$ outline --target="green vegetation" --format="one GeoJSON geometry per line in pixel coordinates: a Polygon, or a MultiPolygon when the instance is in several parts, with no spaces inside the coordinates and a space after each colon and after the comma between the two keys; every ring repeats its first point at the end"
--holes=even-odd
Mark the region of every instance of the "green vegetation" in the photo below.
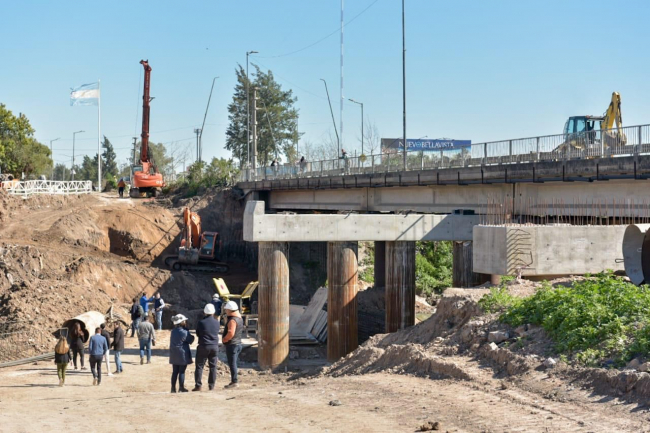
{"type": "Polygon", "coordinates": [[[365,251],[365,255],[363,259],[359,264],[364,269],[359,272],[359,279],[370,284],[374,284],[374,262],[375,258],[374,249],[374,242],[359,242],[359,249],[363,248],[365,251]]]}
{"type": "Polygon", "coordinates": [[[19,179],[24,172],[26,178],[35,178],[43,174],[49,177],[52,167],[51,153],[49,147],[38,142],[34,137],[34,130],[26,116],[22,113],[16,116],[0,102],[0,173],[10,173],[19,179]]]}
{"type": "Polygon", "coordinates": [[[518,299],[507,294],[503,286],[494,290],[483,298],[480,303],[486,311],[504,311],[500,320],[513,326],[529,323],[542,326],[554,341],[556,350],[585,365],[598,365],[607,360],[613,361],[614,365],[622,365],[638,355],[647,355],[650,351],[650,288],[646,286],[638,287],[608,272],[592,276],[569,287],[552,287],[547,283],[531,297],[518,299]]]}
{"type": "Polygon", "coordinates": [[[232,160],[228,160],[221,158],[213,158],[209,165],[204,162],[197,162],[188,167],[187,176],[173,183],[169,183],[162,191],[166,193],[172,191],[183,191],[186,197],[191,197],[197,195],[202,188],[206,189],[216,187],[226,187],[232,184],[232,180],[237,173],[232,160]]]}
{"type": "Polygon", "coordinates": [[[437,292],[440,292],[452,285],[452,265],[453,261],[452,252],[452,243],[447,241],[442,242],[416,242],[416,293],[421,296],[425,297],[437,292]]]}
{"type": "Polygon", "coordinates": [[[370,283],[374,283],[374,266],[368,266],[359,272],[359,279],[365,282],[370,283]]]}

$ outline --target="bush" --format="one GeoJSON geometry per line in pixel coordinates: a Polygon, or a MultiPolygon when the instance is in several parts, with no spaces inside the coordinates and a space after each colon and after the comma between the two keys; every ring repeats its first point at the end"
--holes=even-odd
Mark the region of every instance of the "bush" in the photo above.
{"type": "MultiPolygon", "coordinates": [[[[542,326],[553,340],[557,351],[567,353],[580,363],[591,365],[596,365],[607,359],[611,359],[615,365],[622,365],[638,355],[647,355],[650,350],[650,289],[646,286],[639,287],[609,273],[595,275],[576,283],[571,287],[552,287],[547,283],[531,297],[512,302],[500,319],[513,326],[530,323],[542,326]]],[[[496,293],[490,300],[482,301],[484,305],[489,305],[502,294],[496,293]]]]}
{"type": "Polygon", "coordinates": [[[371,266],[366,266],[363,270],[359,272],[359,279],[365,282],[370,283],[374,283],[374,266],[370,265],[371,266]]]}
{"type": "Polygon", "coordinates": [[[451,286],[452,282],[452,249],[451,242],[416,242],[416,293],[421,296],[427,297],[435,292],[439,292],[451,286]]]}

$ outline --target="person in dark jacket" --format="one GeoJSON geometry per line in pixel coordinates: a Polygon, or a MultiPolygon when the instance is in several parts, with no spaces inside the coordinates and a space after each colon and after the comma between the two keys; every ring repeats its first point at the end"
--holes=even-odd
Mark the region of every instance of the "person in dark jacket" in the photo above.
{"type": "Polygon", "coordinates": [[[136,332],[141,319],[140,312],[140,306],[137,298],[133,298],[133,303],[131,307],[130,312],[132,322],[131,327],[131,338],[133,338],[136,332]]]}
{"type": "Polygon", "coordinates": [[[101,331],[101,335],[106,339],[108,347],[109,348],[104,355],[104,361],[106,364],[107,374],[108,376],[112,376],[112,374],[110,370],[110,358],[109,360],[110,352],[110,348],[112,344],[111,341],[111,337],[109,332],[106,328],[105,322],[100,325],[101,331]]]}
{"type": "Polygon", "coordinates": [[[215,310],[214,305],[210,303],[205,305],[204,310],[205,317],[197,324],[196,334],[199,339],[196,354],[195,385],[192,391],[201,391],[202,385],[202,377],[203,371],[206,361],[208,362],[209,370],[208,382],[209,390],[213,390],[216,382],[216,370],[219,339],[219,322],[214,318],[215,310]]]}
{"type": "Polygon", "coordinates": [[[215,293],[211,302],[214,305],[215,309],[215,315],[218,321],[221,315],[222,309],[222,301],[217,293],[215,293]]]}
{"type": "Polygon", "coordinates": [[[231,375],[231,382],[223,388],[228,389],[238,387],[238,357],[242,349],[242,333],[244,325],[237,303],[233,301],[228,301],[224,307],[227,317],[227,322],[223,332],[222,341],[226,349],[226,353],[231,375]]]}
{"type": "Polygon", "coordinates": [[[125,334],[123,330],[119,321],[115,322],[115,328],[113,334],[113,340],[112,345],[114,352],[114,360],[116,365],[116,369],[115,374],[123,373],[123,369],[121,361],[121,354],[124,349],[124,340],[125,334]]]}
{"type": "Polygon", "coordinates": [[[108,350],[108,344],[105,338],[101,334],[101,328],[97,327],[94,334],[89,340],[89,358],[93,380],[93,385],[101,385],[101,368],[104,355],[108,350]]]}
{"type": "Polygon", "coordinates": [[[77,358],[79,354],[80,360],[81,370],[85,370],[86,368],[84,365],[84,347],[85,335],[83,331],[79,322],[78,321],[73,324],[70,334],[71,338],[71,348],[73,355],[74,366],[74,370],[77,370],[77,358]]]}
{"type": "Polygon", "coordinates": [[[54,361],[57,366],[57,373],[59,380],[59,386],[64,386],[65,382],[65,374],[67,367],[70,362],[72,358],[70,351],[70,346],[69,346],[65,336],[62,335],[59,339],[55,347],[55,357],[54,361]]]}
{"type": "Polygon", "coordinates": [[[191,353],[190,346],[193,342],[195,338],[189,332],[187,328],[187,319],[183,314],[178,314],[172,318],[174,326],[170,336],[170,354],[169,363],[173,365],[173,370],[171,380],[171,393],[176,393],[176,381],[179,385],[178,392],[188,392],[184,385],[185,377],[185,372],[188,365],[193,363],[191,353]]]}

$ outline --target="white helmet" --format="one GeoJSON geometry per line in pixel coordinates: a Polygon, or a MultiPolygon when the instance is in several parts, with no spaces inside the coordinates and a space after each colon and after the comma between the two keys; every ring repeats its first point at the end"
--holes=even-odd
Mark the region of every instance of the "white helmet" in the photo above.
{"type": "Polygon", "coordinates": [[[225,310],[235,311],[239,310],[239,308],[236,302],[232,301],[229,301],[225,304],[224,309],[225,310]]]}
{"type": "Polygon", "coordinates": [[[207,315],[214,315],[215,313],[215,308],[213,304],[209,303],[210,304],[206,304],[204,308],[204,314],[207,315]]]}

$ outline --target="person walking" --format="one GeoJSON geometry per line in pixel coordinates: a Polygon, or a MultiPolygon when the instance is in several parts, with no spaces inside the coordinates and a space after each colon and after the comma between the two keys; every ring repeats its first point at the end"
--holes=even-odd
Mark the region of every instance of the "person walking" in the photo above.
{"type": "Polygon", "coordinates": [[[55,347],[55,357],[54,361],[57,367],[57,373],[59,380],[59,386],[64,386],[65,382],[65,376],[66,370],[68,365],[72,359],[69,346],[65,336],[61,335],[55,347]]]}
{"type": "Polygon", "coordinates": [[[145,292],[143,292],[141,297],[139,301],[144,313],[141,317],[141,320],[145,320],[145,318],[148,314],[149,308],[149,302],[154,301],[155,297],[147,298],[147,297],[145,292]]]}
{"type": "Polygon", "coordinates": [[[112,374],[110,368],[110,362],[109,355],[110,357],[111,338],[110,334],[107,329],[106,331],[106,327],[105,323],[100,324],[101,331],[101,335],[106,339],[108,347],[109,348],[104,355],[104,361],[106,364],[106,368],[107,374],[108,376],[112,376],[112,374]]]}
{"type": "Polygon", "coordinates": [[[108,344],[104,336],[101,335],[101,328],[97,327],[95,330],[95,335],[92,336],[89,341],[89,359],[91,370],[93,377],[93,385],[101,385],[101,373],[103,357],[108,351],[108,344]]]}
{"type": "Polygon", "coordinates": [[[191,353],[190,346],[196,338],[188,332],[187,318],[183,314],[178,314],[172,318],[174,326],[170,336],[170,353],[169,362],[173,367],[171,379],[171,393],[176,393],[176,386],[177,380],[179,385],[178,392],[188,392],[184,385],[186,369],[188,365],[193,363],[191,353]]]}
{"type": "Polygon", "coordinates": [[[77,358],[79,355],[80,361],[81,370],[85,370],[86,368],[84,365],[84,344],[85,336],[80,324],[77,320],[74,324],[70,333],[71,339],[71,347],[73,355],[74,366],[74,370],[78,369],[77,358]]]}
{"type": "Polygon", "coordinates": [[[124,188],[125,190],[126,184],[126,183],[123,178],[120,178],[120,179],[117,185],[118,187],[119,197],[122,198],[123,198],[124,188]]]}
{"type": "Polygon", "coordinates": [[[242,333],[244,325],[237,303],[233,301],[228,301],[224,307],[227,317],[227,322],[222,337],[222,341],[226,349],[227,359],[231,374],[231,382],[223,388],[228,389],[238,387],[238,358],[242,348],[242,333]]]}
{"type": "Polygon", "coordinates": [[[151,348],[153,344],[155,347],[155,333],[153,325],[149,319],[149,315],[145,315],[145,319],[139,324],[138,329],[138,335],[140,350],[140,365],[144,364],[144,360],[145,352],[146,351],[147,360],[147,364],[151,364],[151,348]]]}
{"type": "Polygon", "coordinates": [[[132,320],[131,327],[131,338],[133,338],[137,330],[139,324],[141,320],[141,311],[143,312],[142,308],[139,304],[137,298],[133,298],[133,303],[130,310],[131,320],[132,320]]]}
{"type": "Polygon", "coordinates": [[[156,293],[154,300],[154,308],[157,328],[159,332],[160,331],[162,330],[162,319],[163,309],[165,305],[164,301],[161,297],[160,293],[156,293]]]}
{"type": "Polygon", "coordinates": [[[121,354],[124,349],[124,340],[125,334],[123,330],[119,321],[115,322],[115,328],[113,334],[113,339],[112,346],[114,350],[114,360],[116,365],[116,369],[115,374],[123,373],[123,368],[121,360],[121,354]]]}
{"type": "Polygon", "coordinates": [[[202,387],[202,376],[204,367],[207,360],[209,369],[208,382],[209,390],[213,390],[216,382],[216,371],[219,337],[219,322],[214,318],[215,310],[214,305],[210,303],[205,305],[204,310],[204,318],[199,321],[196,330],[196,334],[199,340],[196,355],[195,386],[192,391],[201,391],[202,387]]]}

